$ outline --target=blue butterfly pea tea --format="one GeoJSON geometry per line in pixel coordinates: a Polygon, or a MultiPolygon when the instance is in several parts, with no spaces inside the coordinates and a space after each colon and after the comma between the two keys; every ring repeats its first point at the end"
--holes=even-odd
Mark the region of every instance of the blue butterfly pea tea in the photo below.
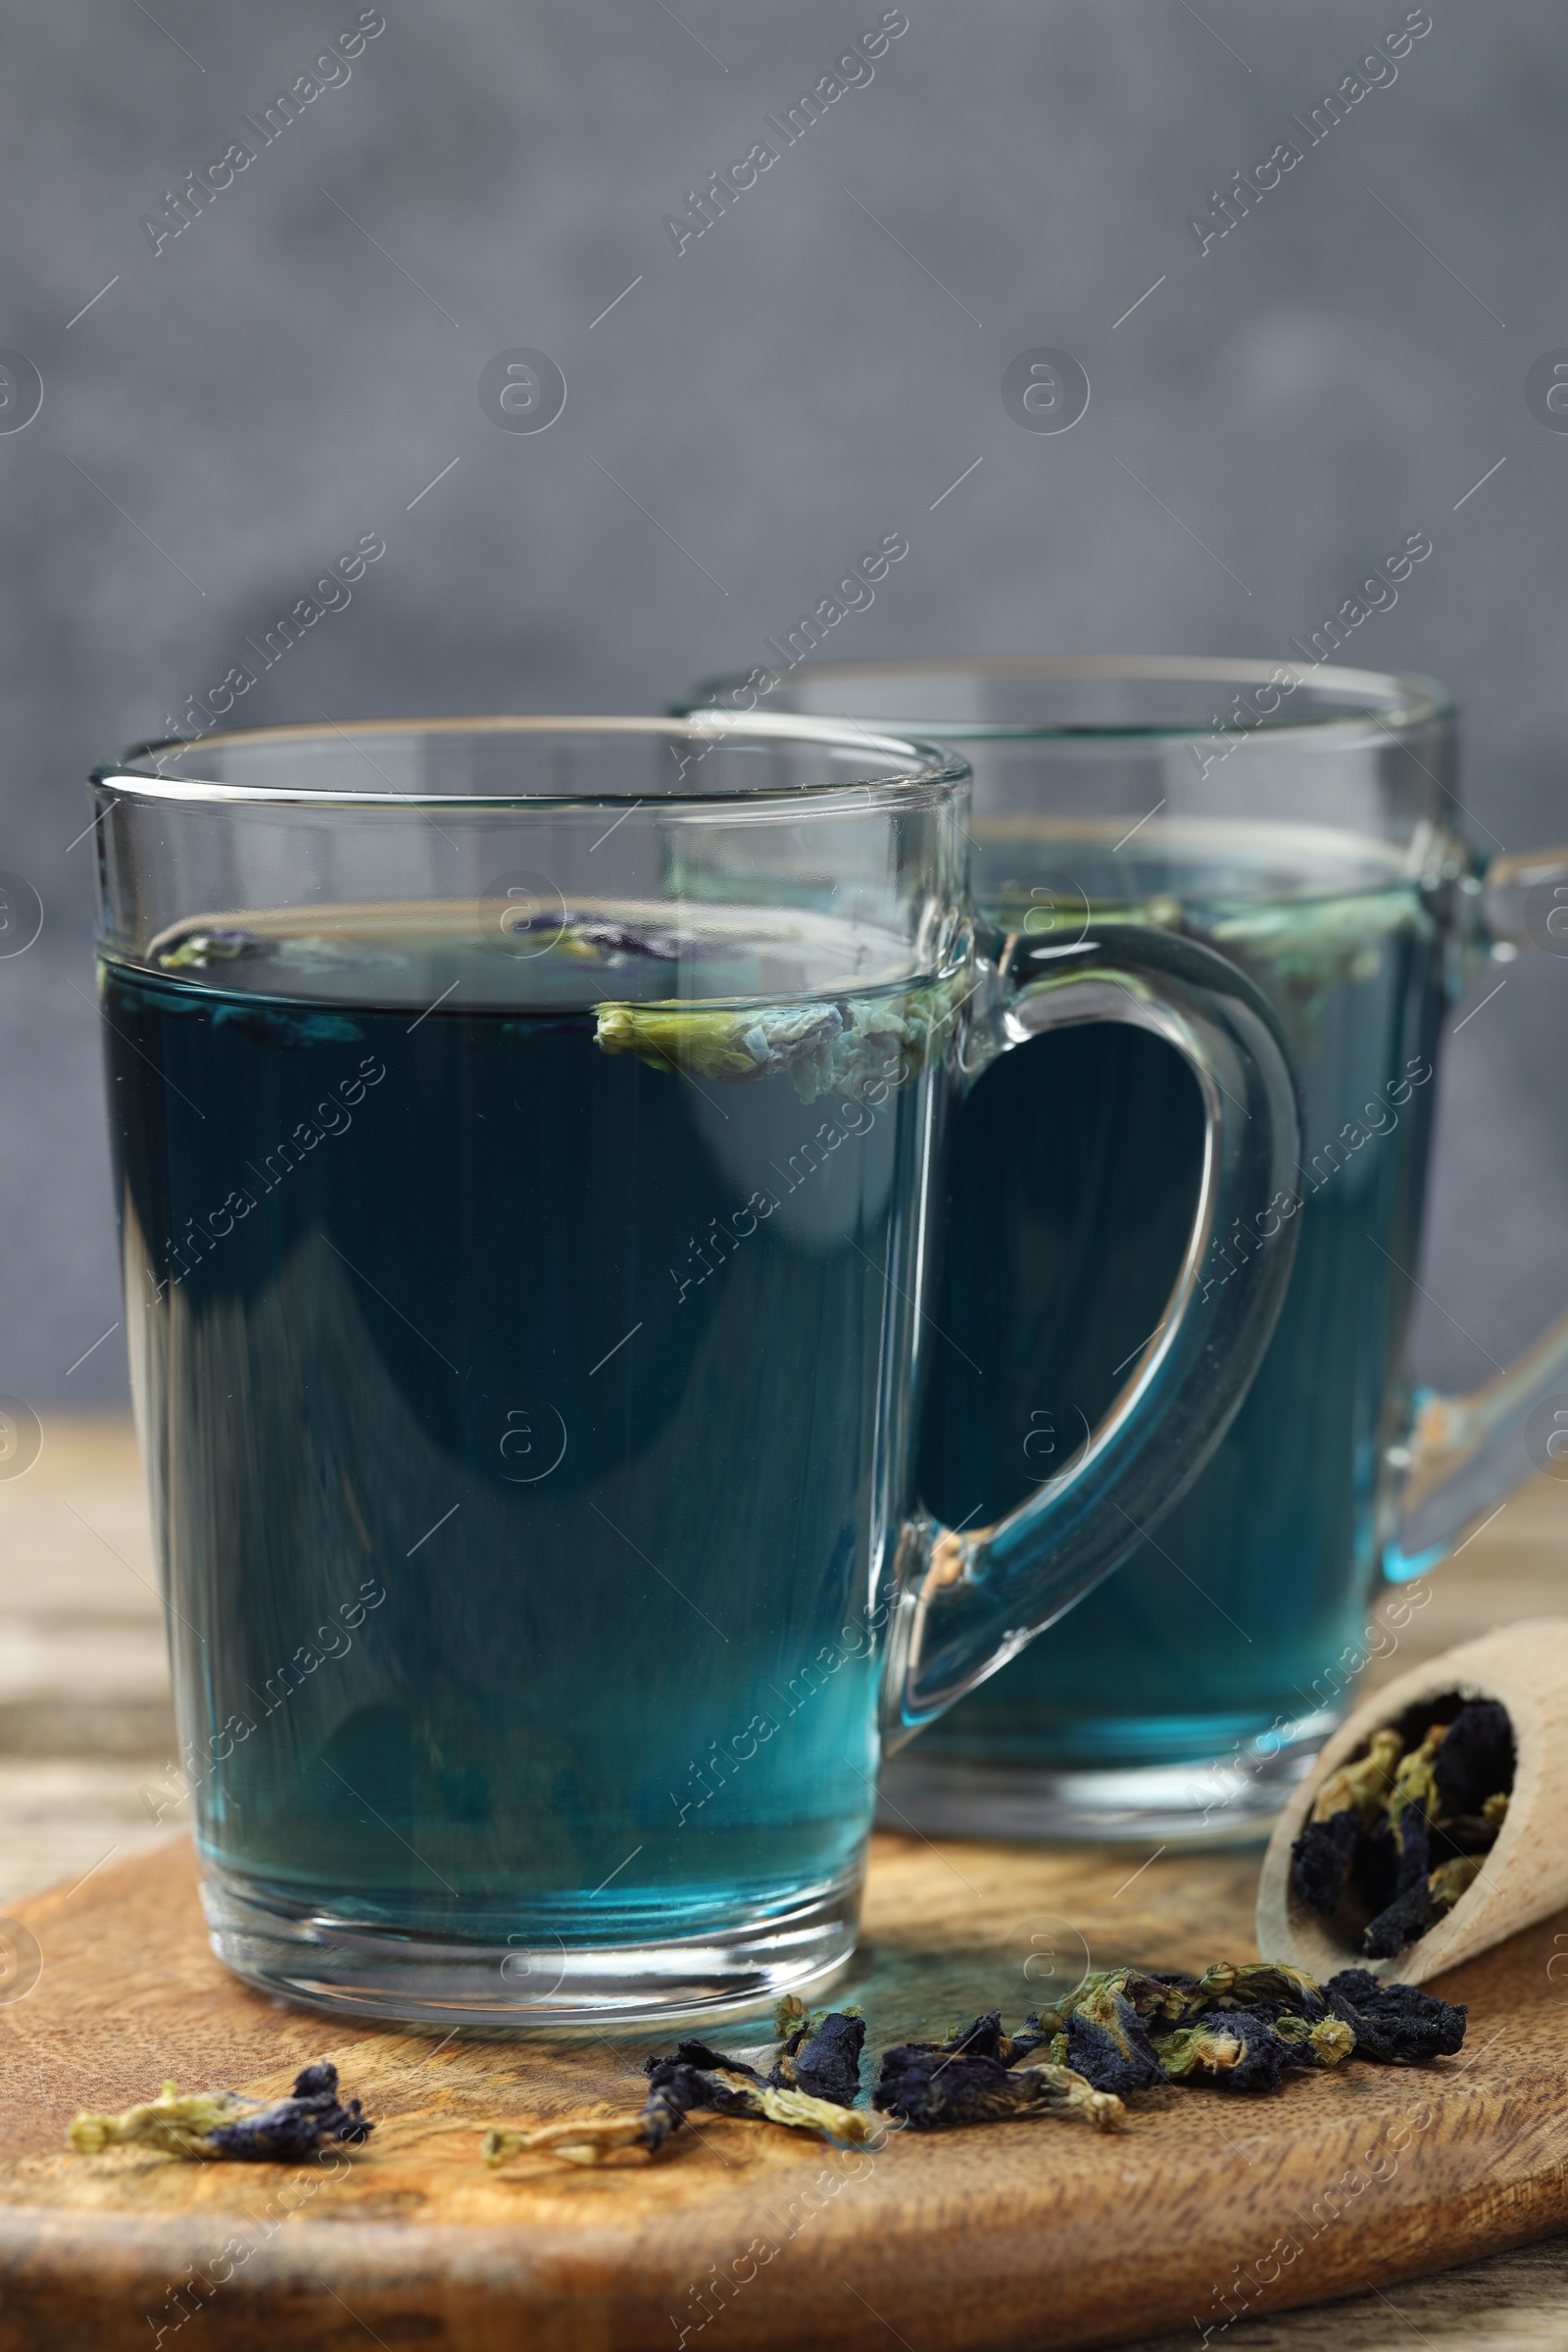
{"type": "MultiPolygon", "coordinates": [[[[1220,1288],[1290,1234],[1298,1254],[1271,1346],[1226,1436],[1187,1488],[1140,1515],[1125,1561],[1069,1618],[964,1697],[885,1774],[890,1818],[940,1835],[1181,1838],[1268,1821],[1346,1708],[1351,1684],[1424,1596],[1374,1609],[1380,1583],[1422,1573],[1527,1467],[1518,1423],[1562,1388],[1565,1344],[1553,1338],[1456,1411],[1417,1392],[1405,1363],[1430,1155],[1442,1020],[1458,988],[1544,934],[1542,904],[1568,869],[1568,852],[1489,859],[1455,832],[1453,709],[1433,681],[1327,666],[1151,656],[806,663],[699,686],[680,706],[852,714],[865,723],[908,725],[963,751],[974,768],[973,882],[983,952],[1011,973],[1052,971],[1080,945],[1153,936],[1200,941],[1255,981],[1287,1030],[1303,1090],[1300,1163],[1213,1237],[1203,1274],[1220,1288]]],[[[1171,1312],[1206,1147],[1200,1095],[1152,1018],[1142,1029],[1085,1027],[969,1070],[950,1138],[935,1319],[951,1344],[936,1349],[920,1429],[918,1483],[930,1510],[956,1525],[985,1523],[1026,1494],[1064,1488],[1171,1312]]],[[[1419,1908],[1413,1842],[1408,1886],[1394,1873],[1387,1897],[1419,1908]]],[[[1323,1848],[1332,1876],[1348,1827],[1323,1848]]]]}
{"type": "MultiPolygon", "coordinates": [[[[310,937],[193,934],[162,951],[163,977],[103,963],[116,1154],[142,1329],[164,1368],[172,1640],[212,1689],[219,1738],[190,1758],[211,1869],[300,1912],[322,1904],[350,1923],[524,1943],[533,1955],[591,1921],[606,1942],[694,1936],[857,1879],[877,1764],[864,1533],[884,1402],[884,1279],[912,1292],[917,1235],[905,1210],[931,1141],[930,1066],[959,992],[946,979],[734,1011],[637,1004],[670,946],[660,929],[571,913],[522,964],[452,937],[410,951],[394,918],[314,957],[310,937]],[[360,1594],[363,1620],[331,1640],[320,1618],[360,1594]],[[277,1001],[281,980],[334,999],[334,1010],[277,1001]]],[[[712,978],[735,985],[752,974],[714,927],[712,978]]],[[[817,956],[853,970],[858,942],[829,932],[817,956]]],[[[679,943],[695,990],[708,976],[691,935],[679,943]]]]}

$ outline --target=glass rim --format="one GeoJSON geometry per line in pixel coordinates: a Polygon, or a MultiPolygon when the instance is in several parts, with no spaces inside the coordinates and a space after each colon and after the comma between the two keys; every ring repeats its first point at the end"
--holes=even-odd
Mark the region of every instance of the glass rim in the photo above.
{"type": "MultiPolygon", "coordinates": [[[[805,662],[795,666],[817,680],[908,681],[945,674],[1004,680],[1115,680],[1264,686],[1290,675],[1294,689],[1311,681],[1362,699],[1363,709],[1337,709],[1276,725],[1213,719],[1206,722],[1048,721],[926,716],[910,725],[933,728],[949,741],[1192,740],[1263,736],[1273,745],[1292,737],[1343,736],[1373,726],[1386,733],[1455,718],[1459,706],[1446,688],[1426,674],[1240,657],[1130,655],[1097,656],[1070,655],[1004,657],[943,656],[853,662],[805,662]]],[[[681,715],[694,715],[710,706],[701,699],[750,688],[760,673],[775,681],[769,692],[796,674],[794,669],[728,673],[703,679],[672,707],[681,715]]],[[[862,722],[874,730],[892,714],[862,722]]]]}
{"type": "Polygon", "coordinates": [[[970,779],[969,763],[950,747],[826,715],[701,710],[685,714],[504,714],[330,722],[301,721],[217,731],[198,738],[163,738],[137,744],[90,771],[93,788],[153,802],[262,808],[514,811],[592,808],[740,811],[804,805],[827,811],[836,804],[858,809],[892,809],[934,803],[970,779]],[[612,791],[456,794],[236,784],[193,776],[170,776],[158,762],[202,748],[297,743],[329,744],[338,736],[354,748],[357,738],[423,735],[680,738],[711,747],[718,740],[810,747],[867,755],[901,764],[901,773],[707,792],[635,793],[612,791]]]}

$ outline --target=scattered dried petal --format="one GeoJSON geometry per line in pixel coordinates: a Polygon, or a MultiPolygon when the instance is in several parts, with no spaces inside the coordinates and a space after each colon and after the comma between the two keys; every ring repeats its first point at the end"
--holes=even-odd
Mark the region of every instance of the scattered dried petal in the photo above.
{"type": "Polygon", "coordinates": [[[337,2068],[324,2060],[301,2071],[289,2097],[269,2104],[224,2089],[180,2095],[172,2080],[166,2082],[160,2098],[115,2115],[82,2110],[70,2125],[69,2136],[76,2152],[92,2154],[112,2145],[142,2145],[181,2158],[202,2160],[295,2161],[315,2153],[326,2142],[363,2144],[373,2128],[357,2099],[339,2102],[337,2068]]]}
{"type": "Polygon", "coordinates": [[[858,2013],[832,2012],[813,2019],[790,1995],[779,2010],[790,2029],[787,2047],[769,2080],[746,2061],[692,2039],[679,2044],[674,2052],[644,2061],[650,2087],[642,2111],[632,2114],[603,2108],[535,2128],[491,2131],[482,2143],[483,2160],[494,2168],[522,2153],[539,2152],[581,2165],[594,2165],[628,2147],[655,2157],[692,2112],[703,2110],[774,2123],[839,2142],[861,2143],[876,2137],[875,2118],[851,2103],[858,2089],[858,2056],[866,2028],[858,2013]],[[822,2095],[824,2082],[846,2096],[822,2095]]]}
{"type": "Polygon", "coordinates": [[[810,2020],[792,2029],[769,2078],[774,2086],[791,2088],[846,2108],[852,2107],[859,2092],[859,2063],[867,2030],[862,2016],[832,2012],[813,2025],[810,2020]]]}
{"type": "Polygon", "coordinates": [[[1053,2063],[1012,2068],[987,2042],[1005,2042],[1005,2037],[985,2031],[1001,2023],[996,2012],[947,2043],[906,2043],[884,2051],[880,2080],[872,2094],[873,2105],[918,2131],[949,2129],[997,2121],[1023,2120],[1054,2113],[1080,2117],[1100,2129],[1111,2128],[1125,2118],[1121,2099],[1098,2089],[1077,2071],[1053,2063]]]}
{"type": "Polygon", "coordinates": [[[618,2116],[595,2110],[583,2116],[526,2130],[495,2129],[486,2133],[480,2148],[484,2162],[494,2170],[520,2153],[540,2152],[582,2166],[595,2166],[624,2147],[647,2147],[646,2120],[643,2111],[618,2116]]]}
{"type": "Polygon", "coordinates": [[[1468,2012],[1463,2004],[1449,2004],[1407,1984],[1379,1983],[1368,1971],[1352,1969],[1339,1973],[1322,1987],[1330,2006],[1355,2033],[1355,2055],[1388,2063],[1414,2064],[1442,2055],[1454,2055],[1462,2045],[1468,2012]]]}
{"type": "MultiPolygon", "coordinates": [[[[1137,1972],[1121,1970],[1089,1978],[1062,2007],[1067,2016],[1064,2046],[1066,2063],[1101,2091],[1119,2095],[1161,2083],[1164,2079],[1157,2055],[1132,1999],[1127,1998],[1129,1981],[1137,1972]]],[[[1140,1979],[1144,1985],[1156,1981],[1140,1979]]]]}
{"type": "Polygon", "coordinates": [[[1215,2015],[1164,2036],[1156,2036],[1153,2044],[1166,2079],[1176,2082],[1200,2081],[1236,2091],[1266,2091],[1278,2088],[1288,2072],[1303,2061],[1292,2043],[1276,2033],[1270,2019],[1254,2010],[1243,2009],[1215,2015]]]}

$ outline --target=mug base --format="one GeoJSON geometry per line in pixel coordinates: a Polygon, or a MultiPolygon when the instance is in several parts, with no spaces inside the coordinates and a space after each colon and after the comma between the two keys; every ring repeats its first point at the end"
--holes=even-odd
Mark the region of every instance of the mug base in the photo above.
{"type": "Polygon", "coordinates": [[[1340,1717],[1326,1710],[1293,1723],[1283,1735],[1180,1763],[1069,1769],[924,1753],[918,1741],[883,1765],[876,1827],[892,1834],[910,1831],[936,1838],[1132,1842],[1155,1839],[1170,1844],[1263,1842],[1278,1814],[1340,1717]]]}
{"type": "Polygon", "coordinates": [[[482,2034],[662,2029],[689,2021],[710,2024],[771,2007],[784,1994],[820,1987],[843,1969],[855,1949],[863,1881],[858,1874],[730,1932],[632,1944],[570,1945],[553,1936],[526,1949],[366,1926],[318,1906],[291,1903],[208,1860],[203,1869],[202,1895],[215,1954],[238,1977],[270,1995],[323,2012],[405,2026],[473,2029],[482,2034]]]}

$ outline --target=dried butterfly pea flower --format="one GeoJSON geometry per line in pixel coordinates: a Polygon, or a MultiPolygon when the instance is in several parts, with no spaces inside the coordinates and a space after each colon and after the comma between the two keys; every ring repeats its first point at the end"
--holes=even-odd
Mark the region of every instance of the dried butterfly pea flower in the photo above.
{"type": "MultiPolygon", "coordinates": [[[[688,2040],[669,2055],[650,2057],[644,2064],[650,2087],[642,2110],[632,2116],[600,2107],[580,2117],[523,2130],[492,2130],[480,2147],[485,2162],[495,2168],[518,2153],[541,2152],[583,2166],[597,2165],[620,2149],[635,2148],[655,2156],[693,2111],[706,2111],[771,2122],[840,2142],[863,2143],[875,2137],[877,2127],[872,2116],[843,2101],[814,2094],[807,2084],[765,2079],[746,2061],[688,2040]]],[[[795,2029],[803,2048],[825,2037],[822,2063],[836,2067],[840,2082],[845,2081],[846,2052],[853,2044],[857,2062],[864,2031],[862,2020],[838,2013],[795,2029]]]]}
{"type": "Polygon", "coordinates": [[[630,1053],[658,1069],[735,1084],[793,1067],[815,1048],[840,1035],[846,1023],[838,1004],[736,1010],[722,1006],[606,1004],[597,1008],[596,1042],[606,1054],[630,1053]]]}
{"type": "Polygon", "coordinates": [[[1318,1914],[1332,1915],[1344,1895],[1362,1836],[1362,1823],[1352,1806],[1319,1819],[1315,1816],[1303,1828],[1294,1842],[1292,1857],[1292,1884],[1299,1898],[1318,1914]]]}
{"type": "Polygon", "coordinates": [[[493,2170],[520,2153],[548,2153],[565,2161],[585,2166],[595,2166],[622,2147],[649,2147],[644,2113],[618,2116],[601,2104],[577,2117],[526,2130],[496,2128],[486,2133],[481,2143],[481,2157],[493,2170]]]}
{"type": "Polygon", "coordinates": [[[1396,1895],[1375,1914],[1360,1936],[1359,1949],[1368,1958],[1391,1958],[1423,1934],[1430,1922],[1431,1904],[1428,1880],[1424,1876],[1396,1895]]]}
{"type": "Polygon", "coordinates": [[[1211,2081],[1237,2090],[1273,2089],[1293,2066],[1333,2063],[1348,2051],[1349,2035],[1343,2028],[1325,2038],[1318,2029],[1329,2013],[1318,1986],[1304,1972],[1278,1963],[1213,1964],[1198,1979],[1160,1972],[1151,1978],[1130,1977],[1122,1994],[1149,2023],[1150,2044],[1165,2081],[1211,2081]],[[1175,2021],[1175,2032],[1157,2030],[1175,2021]]]}
{"type": "Polygon", "coordinates": [[[1331,2009],[1355,2032],[1355,2055],[1387,2063],[1415,2064],[1440,2055],[1454,2055],[1462,2045],[1468,2016],[1465,2004],[1448,2004],[1411,1985],[1382,1983],[1364,1970],[1341,1971],[1322,1987],[1331,2009]]]}
{"type": "Polygon", "coordinates": [[[188,932],[176,946],[159,953],[156,959],[161,968],[171,970],[199,969],[211,964],[268,953],[271,943],[240,929],[215,929],[188,932]]]}
{"type": "Polygon", "coordinates": [[[1333,987],[1342,981],[1363,982],[1376,976],[1383,961],[1385,942],[1403,933],[1433,935],[1433,917],[1423,908],[1412,906],[1405,891],[1362,893],[1348,901],[1309,901],[1251,908],[1217,922],[1208,937],[1261,979],[1274,985],[1308,1023],[1315,1023],[1333,987]]]}
{"type": "Polygon", "coordinates": [[[1393,1782],[1393,1774],[1403,1747],[1398,1733],[1387,1729],[1373,1735],[1366,1756],[1342,1767],[1323,1782],[1309,1821],[1293,1847],[1293,1882],[1298,1895],[1311,1908],[1325,1915],[1334,1912],[1345,1891],[1362,1830],[1376,1818],[1393,1782]]]}
{"type": "Polygon", "coordinates": [[[1381,1986],[1363,1971],[1347,1972],[1324,1986],[1298,1968],[1267,1962],[1242,1965],[1215,1963],[1198,1977],[1125,1970],[1091,1978],[1061,2005],[1066,2024],[1052,2047],[1101,2087],[1145,2087],[1163,2081],[1217,2083],[1236,2090],[1274,2089],[1294,2068],[1329,2068],[1355,2054],[1410,2062],[1458,2049],[1464,2034],[1465,2013],[1405,1985],[1381,1986]],[[1152,2075],[1142,2062],[1145,2046],[1156,2069],[1152,2075]]]}
{"type": "Polygon", "coordinates": [[[1142,2016],[1179,2024],[1218,2008],[1265,2003],[1273,2010],[1288,2010],[1309,2021],[1325,2017],[1327,2010],[1320,1987],[1306,1972],[1280,1962],[1241,1964],[1213,1963],[1198,1979],[1165,1971],[1129,1981],[1128,1995],[1142,2016]],[[1152,1997],[1147,1986],[1156,1987],[1158,1997],[1152,1997]]]}
{"type": "Polygon", "coordinates": [[[373,2128],[357,2099],[339,2102],[337,2070],[330,2062],[319,2062],[300,2072],[290,2097],[267,2104],[224,2089],[180,2095],[173,2082],[166,2082],[161,2097],[117,2115],[84,2110],[74,2119],[68,2134],[76,2152],[92,2154],[114,2145],[141,2145],[182,2158],[253,2161],[294,2161],[316,2152],[326,2142],[363,2144],[373,2128]]]}
{"type": "Polygon", "coordinates": [[[1430,1722],[1420,1744],[1404,1752],[1397,1731],[1376,1733],[1365,1756],[1329,1777],[1292,1852],[1292,1881],[1297,1895],[1322,1914],[1333,1915],[1349,1886],[1370,1918],[1360,1934],[1360,1949],[1369,1958],[1391,1958],[1447,1913],[1479,1873],[1477,1858],[1489,1851],[1506,1816],[1515,1761],[1508,1711],[1495,1700],[1468,1701],[1447,1721],[1430,1722]]]}
{"type": "Polygon", "coordinates": [[[1420,1745],[1402,1756],[1396,1770],[1393,1787],[1383,1805],[1389,1825],[1402,1851],[1405,1815],[1417,1813],[1428,1823],[1442,1812],[1436,1773],[1438,1753],[1446,1738],[1447,1725],[1432,1724],[1420,1745]]]}
{"type": "Polygon", "coordinates": [[[1482,1853],[1453,1856],[1430,1873],[1428,1883],[1430,1901],[1429,1925],[1446,1914],[1482,1874],[1485,1868],[1485,1857],[1482,1853]]]}
{"type": "Polygon", "coordinates": [[[583,960],[607,956],[633,956],[664,963],[699,955],[709,957],[725,952],[725,943],[674,927],[652,924],[634,926],[622,919],[574,909],[537,908],[519,919],[502,921],[502,931],[507,940],[548,933],[548,948],[556,954],[583,960]]]}
{"type": "Polygon", "coordinates": [[[1152,2009],[1164,1991],[1160,1981],[1130,1969],[1091,1975],[1057,2010],[1066,2023],[1052,2044],[1052,2057],[1084,2077],[1098,2090],[1118,2096],[1162,2082],[1160,2064],[1139,2012],[1139,2001],[1152,2009]]]}
{"type": "Polygon", "coordinates": [[[965,999],[969,984],[962,973],[906,992],[822,1004],[739,1008],[708,1004],[603,1004],[596,1014],[596,1043],[608,1054],[630,1053],[659,1069],[723,1083],[743,1082],[787,1069],[803,1103],[829,1094],[856,1100],[871,1081],[914,1073],[943,1052],[952,1019],[965,999]]]}
{"type": "Polygon", "coordinates": [[[1514,1744],[1507,1709],[1496,1701],[1469,1701],[1448,1726],[1434,1763],[1434,1780],[1444,1818],[1483,1814],[1489,1802],[1506,1804],[1506,1791],[1511,1788],[1515,1765],[1514,1744]]]}
{"type": "Polygon", "coordinates": [[[1033,2052],[1044,2036],[1038,2018],[1031,2016],[1017,2037],[1002,2034],[1000,2012],[991,2012],[938,2043],[920,2042],[898,2045],[883,2052],[880,2080],[872,2094],[873,2105],[918,2131],[948,2129],[998,2121],[1024,2120],[1052,2113],[1079,2117],[1100,2129],[1114,2128],[1126,2115],[1121,2099],[1100,2089],[1071,2068],[1053,2063],[1018,2065],[1016,2060],[1033,2052]]]}
{"type": "Polygon", "coordinates": [[[1424,1888],[1433,1863],[1431,1823],[1419,1805],[1406,1807],[1396,1831],[1387,1820],[1378,1824],[1361,1847],[1354,1875],[1355,1887],[1375,1919],[1398,1903],[1425,1924],[1424,1888]]]}
{"type": "Polygon", "coordinates": [[[951,2030],[939,2046],[944,2050],[997,2061],[1004,2067],[1010,2066],[1017,2056],[1038,2047],[1046,2037],[1037,2013],[1031,2012],[1017,2036],[1008,2036],[1002,2028],[1002,2012],[998,2009],[978,2016],[967,2025],[951,2030]]]}
{"type": "Polygon", "coordinates": [[[875,2135],[871,2118],[844,2101],[816,2095],[805,2086],[761,2078],[749,2063],[713,2050],[697,2041],[681,2042],[672,2057],[654,2057],[644,2062],[651,2087],[645,2111],[651,2130],[650,2147],[656,2147],[695,2108],[765,2120],[840,2141],[860,2142],[875,2135]]]}
{"type": "Polygon", "coordinates": [[[1299,2063],[1310,2063],[1325,2069],[1339,2064],[1355,2052],[1354,2032],[1342,2018],[1326,2013],[1314,2023],[1291,2012],[1275,2015],[1272,2021],[1275,2034],[1300,2054],[1299,2063]]]}
{"type": "Polygon", "coordinates": [[[1456,1854],[1437,1866],[1425,1878],[1395,1900],[1369,1924],[1361,1939],[1361,1951],[1370,1958],[1391,1957],[1449,1912],[1485,1868],[1485,1853],[1456,1854]]]}
{"type": "Polygon", "coordinates": [[[1152,2038],[1165,2077],[1172,2082],[1206,2081],[1235,2091],[1274,2090],[1294,2068],[1335,2066],[1353,2052],[1354,2034],[1342,2020],[1324,2015],[1315,2024],[1290,2009],[1273,2014],[1269,2003],[1217,2010],[1194,2025],[1152,2038]]]}
{"type": "Polygon", "coordinates": [[[792,2028],[768,2080],[774,2086],[792,2088],[844,2107],[852,2107],[859,2092],[859,2064],[866,2034],[864,2019],[857,2013],[830,2013],[815,2024],[808,2020],[792,2028]]]}

